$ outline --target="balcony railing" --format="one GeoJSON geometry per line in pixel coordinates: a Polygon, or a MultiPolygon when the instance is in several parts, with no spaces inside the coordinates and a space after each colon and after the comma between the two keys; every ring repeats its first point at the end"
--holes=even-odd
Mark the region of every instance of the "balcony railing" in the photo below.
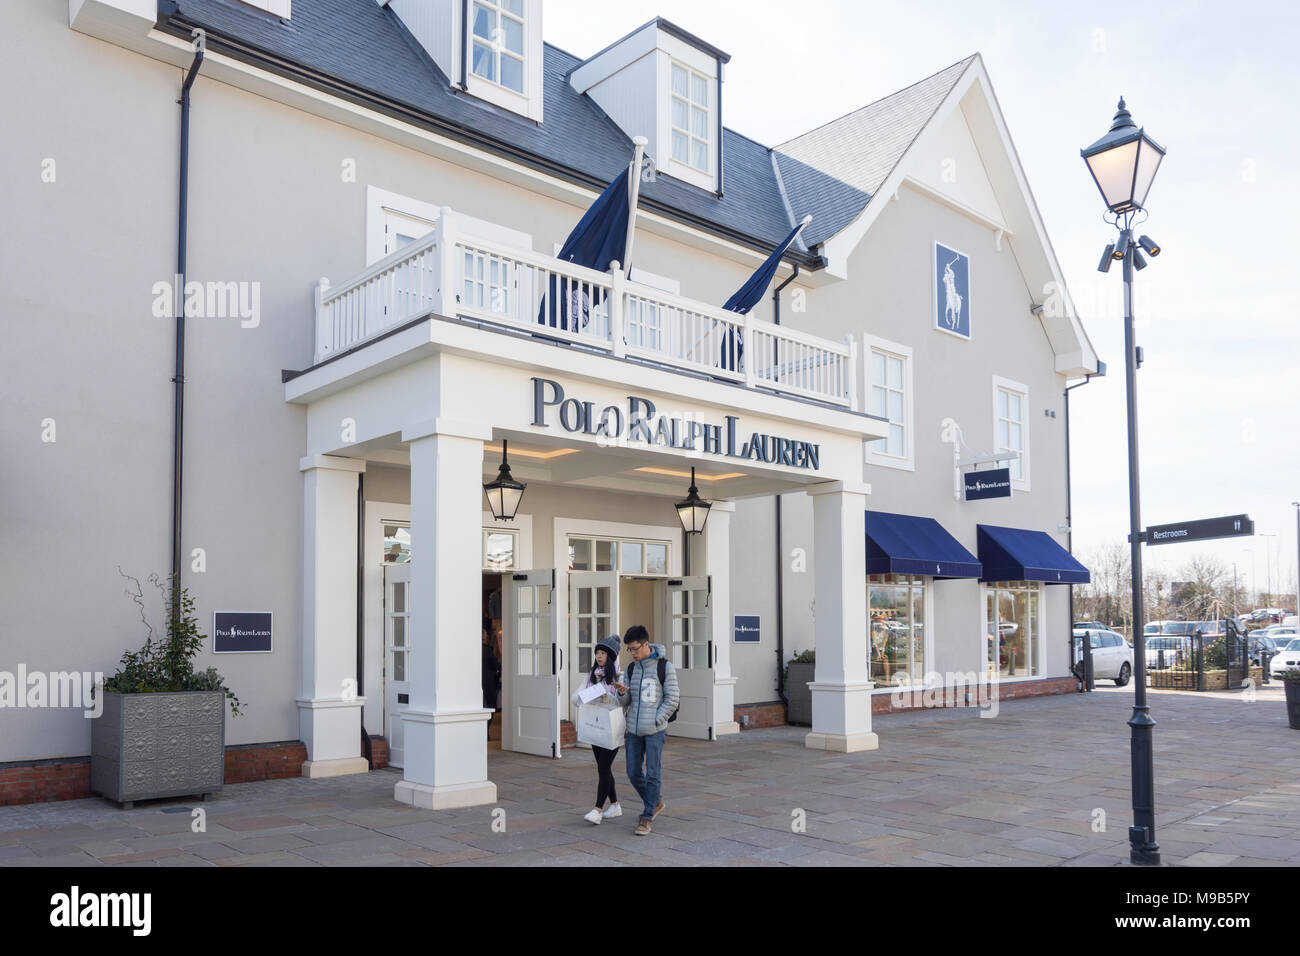
{"type": "Polygon", "coordinates": [[[476,319],[583,346],[621,358],[627,357],[857,410],[857,347],[852,335],[840,344],[630,281],[617,264],[606,274],[460,230],[455,212],[443,206],[434,231],[380,260],[360,275],[335,288],[322,278],[316,292],[316,363],[407,320],[428,313],[476,319]]]}

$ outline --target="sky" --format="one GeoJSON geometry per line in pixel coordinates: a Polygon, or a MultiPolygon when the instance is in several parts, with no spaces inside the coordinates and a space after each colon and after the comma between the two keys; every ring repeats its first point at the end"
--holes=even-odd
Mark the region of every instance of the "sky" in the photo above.
{"type": "Polygon", "coordinates": [[[1143,525],[1243,513],[1255,519],[1256,537],[1147,548],[1145,562],[1173,573],[1195,552],[1237,565],[1242,588],[1256,588],[1295,591],[1300,459],[1300,247],[1286,238],[1300,221],[1300,67],[1292,49],[1300,39],[1300,5],[1258,2],[1129,4],[1105,7],[1023,2],[686,0],[546,0],[546,41],[585,58],[657,14],[727,52],[724,125],[768,145],[777,144],[932,74],[974,52],[980,52],[1072,296],[1108,375],[1071,392],[1075,553],[1085,556],[1100,545],[1126,541],[1128,530],[1122,296],[1119,269],[1096,273],[1101,248],[1115,236],[1078,150],[1106,133],[1121,94],[1138,123],[1168,151],[1147,201],[1149,219],[1143,226],[1163,250],[1135,280],[1136,335],[1146,359],[1137,377],[1143,525]]]}

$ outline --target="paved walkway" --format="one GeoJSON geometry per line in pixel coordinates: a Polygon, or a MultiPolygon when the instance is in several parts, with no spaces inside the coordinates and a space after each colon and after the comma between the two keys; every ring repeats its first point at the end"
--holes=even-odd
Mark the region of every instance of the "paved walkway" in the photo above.
{"type": "MultiPolygon", "coordinates": [[[[667,808],[649,837],[634,837],[635,810],[595,828],[581,819],[596,788],[594,764],[584,751],[567,751],[559,762],[502,752],[489,758],[506,832],[493,831],[493,807],[429,813],[393,802],[397,770],[323,780],[295,779],[231,785],[208,804],[159,800],[125,811],[99,799],[0,808],[0,865],[139,865],[158,866],[719,864],[726,865],[1113,865],[1127,862],[1126,828],[1130,822],[1128,732],[1132,690],[1103,688],[1098,693],[1004,702],[995,719],[980,719],[976,710],[912,712],[876,718],[882,748],[867,754],[833,755],[804,749],[799,727],[749,731],[715,743],[670,740],[665,757],[667,808]],[[193,833],[190,807],[206,810],[206,833],[193,833]],[[1104,813],[1105,832],[1093,831],[1104,813]]],[[[1281,688],[1262,689],[1253,703],[1232,694],[1151,693],[1156,726],[1158,837],[1166,863],[1189,865],[1300,865],[1300,732],[1287,729],[1281,688]]],[[[625,800],[634,795],[619,772],[619,789],[625,800]]]]}

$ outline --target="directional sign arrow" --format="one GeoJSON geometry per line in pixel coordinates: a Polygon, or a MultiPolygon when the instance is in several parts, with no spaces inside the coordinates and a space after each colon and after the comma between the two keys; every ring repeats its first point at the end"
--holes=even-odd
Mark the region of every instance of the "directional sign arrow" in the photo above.
{"type": "Polygon", "coordinates": [[[1188,541],[1254,535],[1254,521],[1246,514],[1151,526],[1144,531],[1145,540],[1148,545],[1168,544],[1188,541]]]}

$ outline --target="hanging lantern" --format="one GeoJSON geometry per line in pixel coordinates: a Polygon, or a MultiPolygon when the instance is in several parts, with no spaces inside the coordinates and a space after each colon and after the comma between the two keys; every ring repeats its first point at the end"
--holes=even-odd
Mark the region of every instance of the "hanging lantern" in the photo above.
{"type": "Polygon", "coordinates": [[[501,521],[513,520],[520,503],[526,485],[512,478],[507,459],[507,442],[503,440],[502,447],[502,459],[496,479],[483,486],[494,519],[501,521]]]}

